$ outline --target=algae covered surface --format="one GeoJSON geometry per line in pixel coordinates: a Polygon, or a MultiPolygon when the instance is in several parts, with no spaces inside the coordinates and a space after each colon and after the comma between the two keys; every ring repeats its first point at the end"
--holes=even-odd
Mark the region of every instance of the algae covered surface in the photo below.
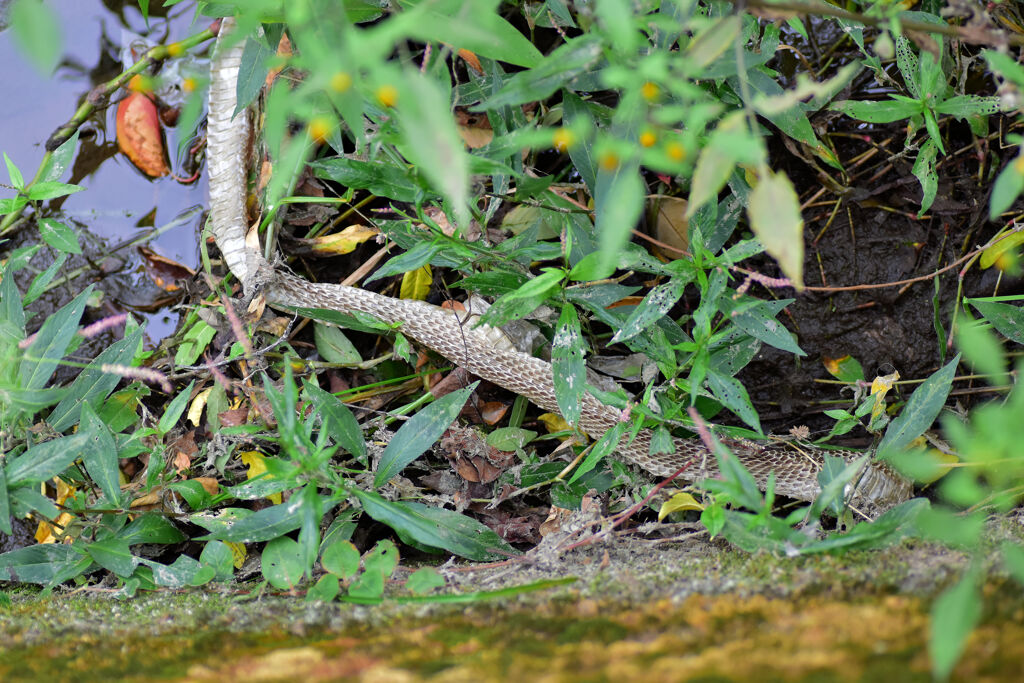
{"type": "MultiPolygon", "coordinates": [[[[302,596],[261,593],[256,586],[233,584],[198,590],[153,592],[128,599],[98,588],[48,594],[16,589],[0,610],[0,679],[7,681],[45,680],[59,674],[66,680],[411,680],[798,680],[931,680],[927,650],[931,599],[961,575],[968,556],[921,541],[908,541],[885,550],[828,556],[786,558],[736,552],[716,543],[653,544],[632,538],[567,552],[555,561],[519,562],[496,567],[450,566],[445,593],[487,590],[574,575],[576,582],[549,590],[466,604],[384,602],[379,605],[307,603],[302,596]]],[[[953,675],[953,680],[1019,680],[1024,666],[1024,603],[1018,583],[992,572],[984,587],[984,615],[953,675]]]]}

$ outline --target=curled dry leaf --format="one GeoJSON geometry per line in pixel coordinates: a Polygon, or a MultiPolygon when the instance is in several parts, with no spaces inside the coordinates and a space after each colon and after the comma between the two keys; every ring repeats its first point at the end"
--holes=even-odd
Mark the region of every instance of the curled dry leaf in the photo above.
{"type": "Polygon", "coordinates": [[[160,120],[156,105],[147,95],[137,92],[132,92],[119,103],[116,118],[116,131],[119,148],[140,171],[151,177],[161,177],[169,174],[170,170],[167,162],[162,136],[160,120]]]}

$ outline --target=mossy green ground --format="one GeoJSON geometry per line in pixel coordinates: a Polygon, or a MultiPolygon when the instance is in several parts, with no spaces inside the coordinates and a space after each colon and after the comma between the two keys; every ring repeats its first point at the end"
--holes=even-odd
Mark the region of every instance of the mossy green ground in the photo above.
{"type": "MultiPolygon", "coordinates": [[[[260,595],[243,585],[146,594],[128,600],[97,588],[47,595],[20,589],[7,592],[11,604],[0,608],[0,679],[7,681],[50,680],[59,673],[64,680],[469,680],[930,680],[927,646],[931,600],[962,573],[967,555],[915,540],[885,550],[803,558],[741,554],[714,543],[653,544],[633,539],[582,548],[547,564],[523,563],[488,569],[465,567],[449,573],[450,591],[488,590],[552,577],[577,576],[570,586],[471,605],[393,603],[374,606],[305,603],[300,596],[260,595]]],[[[1019,680],[1024,666],[1024,598],[1013,580],[991,571],[985,586],[983,618],[953,676],[954,680],[1019,680]]],[[[1015,523],[992,531],[1001,538],[1014,534],[1015,523]]]]}

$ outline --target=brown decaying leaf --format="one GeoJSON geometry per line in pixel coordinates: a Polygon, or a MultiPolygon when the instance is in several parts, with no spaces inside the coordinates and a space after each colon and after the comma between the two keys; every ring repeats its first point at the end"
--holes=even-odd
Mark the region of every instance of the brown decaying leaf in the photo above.
{"type": "Polygon", "coordinates": [[[463,48],[458,50],[458,56],[462,58],[466,62],[468,66],[474,70],[480,75],[484,75],[484,71],[480,62],[475,53],[463,48]]]}
{"type": "Polygon", "coordinates": [[[148,247],[142,246],[137,248],[143,259],[146,273],[155,284],[163,290],[169,292],[179,291],[178,281],[190,278],[195,275],[195,271],[189,267],[158,254],[148,247]]]}
{"type": "Polygon", "coordinates": [[[119,103],[116,118],[116,131],[119,148],[139,170],[151,177],[161,177],[169,174],[170,170],[167,163],[157,107],[149,97],[139,92],[132,92],[119,103]]]}
{"type": "MultiPolygon", "coordinates": [[[[683,198],[659,195],[651,198],[653,200],[652,204],[656,211],[655,223],[656,227],[656,238],[660,241],[682,251],[687,251],[689,247],[688,238],[688,221],[685,216],[687,208],[687,201],[683,198]]],[[[678,258],[678,253],[671,252],[662,254],[667,258],[678,258]]]]}
{"type": "Polygon", "coordinates": [[[466,146],[471,149],[483,148],[493,141],[493,131],[486,113],[470,112],[463,108],[456,108],[454,113],[459,134],[466,146]]]}
{"type": "Polygon", "coordinates": [[[248,407],[240,407],[218,413],[218,417],[223,427],[230,427],[239,426],[247,423],[248,407]]]}

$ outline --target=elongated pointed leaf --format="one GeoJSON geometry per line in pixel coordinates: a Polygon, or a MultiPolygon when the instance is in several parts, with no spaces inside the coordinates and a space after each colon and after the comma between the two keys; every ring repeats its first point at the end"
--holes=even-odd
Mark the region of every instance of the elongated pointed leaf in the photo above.
{"type": "Polygon", "coordinates": [[[50,414],[47,421],[56,432],[64,432],[78,421],[82,406],[88,404],[97,410],[109,394],[117,385],[121,376],[101,370],[103,364],[130,365],[144,332],[144,327],[139,327],[133,332],[105,349],[82,371],[69,388],[66,395],[50,414]]]}
{"type": "Polygon", "coordinates": [[[362,462],[366,460],[366,445],[362,430],[352,412],[342,401],[332,394],[310,383],[306,383],[303,390],[306,399],[312,403],[321,416],[325,428],[335,442],[362,462]]]}
{"type": "Polygon", "coordinates": [[[443,397],[421,410],[399,429],[388,444],[381,456],[374,482],[375,487],[379,487],[398,474],[411,462],[417,458],[439,439],[444,432],[458,416],[469,397],[480,382],[474,382],[473,384],[443,397]]]}
{"type": "Polygon", "coordinates": [[[48,441],[30,448],[16,458],[7,462],[5,466],[8,486],[12,488],[18,486],[43,482],[59,474],[78,458],[86,447],[90,435],[82,432],[48,441]]]}
{"type": "Polygon", "coordinates": [[[554,386],[556,398],[562,416],[571,424],[577,424],[581,410],[581,401],[586,383],[586,373],[584,361],[584,344],[577,312],[572,304],[565,304],[562,309],[552,346],[552,363],[554,375],[554,386]]]}
{"type": "Polygon", "coordinates": [[[59,361],[64,355],[72,338],[75,334],[87,300],[92,292],[92,285],[46,320],[38,332],[36,338],[27,350],[20,368],[21,387],[28,389],[39,389],[44,387],[55,371],[59,361]]]}
{"type": "Polygon", "coordinates": [[[100,488],[109,503],[118,504],[121,498],[117,449],[113,436],[105,424],[99,419],[91,406],[85,403],[82,407],[80,432],[88,434],[89,438],[83,450],[83,462],[90,477],[100,488]]]}
{"type": "Polygon", "coordinates": [[[514,550],[492,531],[485,526],[468,517],[445,509],[433,508],[417,503],[391,502],[373,492],[356,490],[354,493],[369,516],[424,545],[442,549],[471,560],[481,561],[503,558],[516,554],[514,550]]]}
{"type": "Polygon", "coordinates": [[[903,449],[930,427],[940,412],[951,389],[951,385],[960,359],[960,353],[949,363],[929,377],[914,391],[900,415],[892,421],[878,447],[879,452],[896,451],[903,449]]]}

